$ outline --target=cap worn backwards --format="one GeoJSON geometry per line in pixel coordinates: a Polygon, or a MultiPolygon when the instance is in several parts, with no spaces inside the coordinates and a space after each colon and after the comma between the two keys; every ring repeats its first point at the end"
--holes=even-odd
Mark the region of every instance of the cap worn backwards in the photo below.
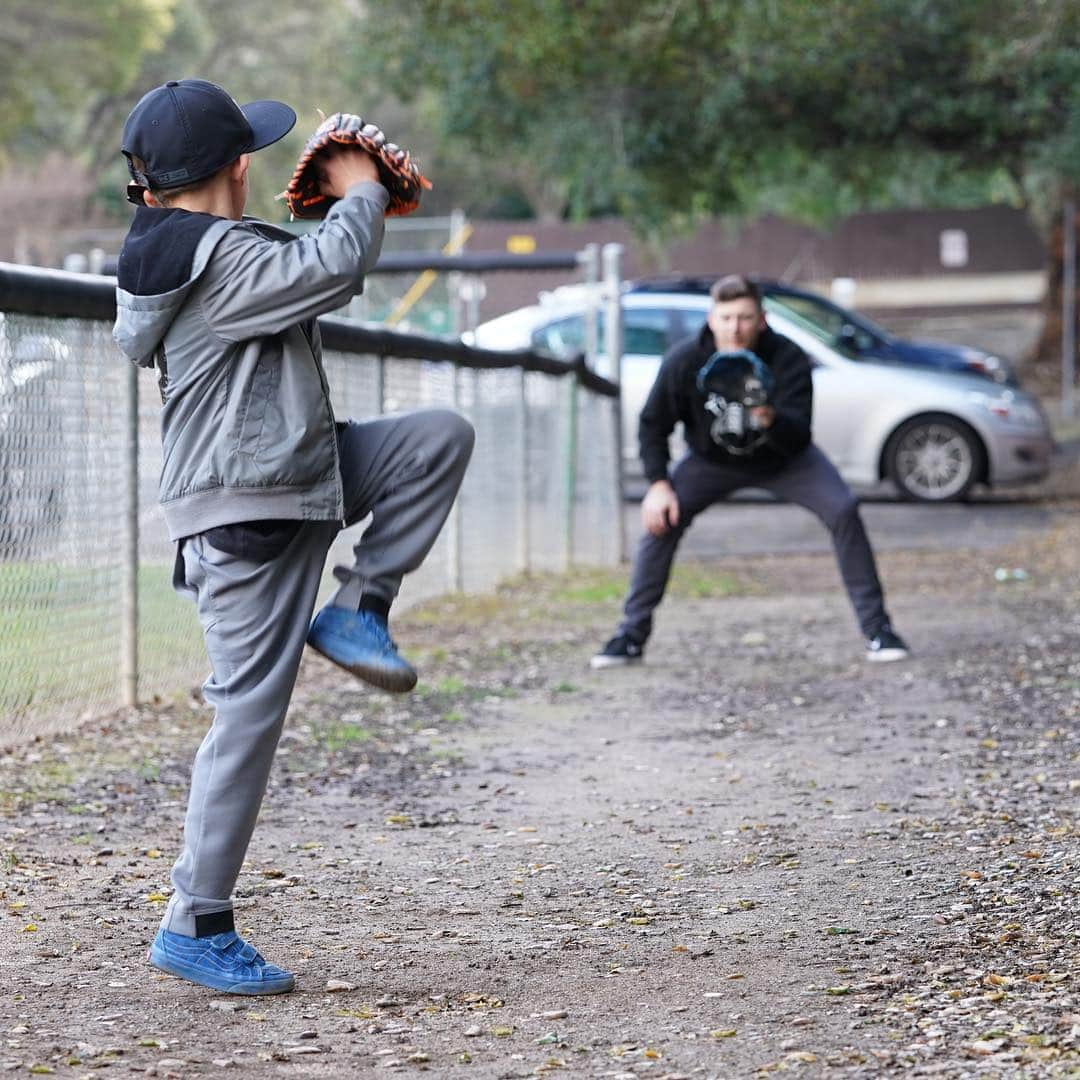
{"type": "MultiPolygon", "coordinates": [[[[202,79],[172,80],[144,95],[129,115],[124,127],[121,148],[128,161],[129,170],[137,187],[161,190],[183,186],[206,179],[245,153],[259,150],[282,138],[295,124],[296,114],[288,105],[272,100],[260,100],[241,106],[218,85],[202,79]],[[145,167],[137,167],[132,158],[139,158],[145,167]]],[[[141,192],[129,193],[130,201],[142,203],[141,192]]]]}

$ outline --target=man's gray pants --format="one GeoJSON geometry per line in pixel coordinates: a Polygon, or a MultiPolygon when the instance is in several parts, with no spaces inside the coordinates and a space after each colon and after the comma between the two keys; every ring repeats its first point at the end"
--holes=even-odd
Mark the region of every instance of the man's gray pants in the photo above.
{"type": "Polygon", "coordinates": [[[643,645],[652,631],[652,615],[664,595],[678,543],[696,515],[741,488],[765,489],[781,500],[803,506],[819,517],[831,533],[841,576],[863,634],[869,639],[889,623],[873,553],[859,513],[858,502],[831,462],[813,443],[778,471],[759,475],[725,464],[714,464],[690,452],[672,470],[670,479],[680,506],[679,524],[660,537],[646,533],[639,544],[619,632],[643,645]]]}
{"type": "MultiPolygon", "coordinates": [[[[341,522],[305,522],[282,552],[266,562],[249,561],[217,550],[202,535],[183,541],[177,556],[175,588],[195,598],[212,669],[203,694],[216,711],[213,722],[196,755],[184,831],[184,848],[171,873],[174,891],[161,925],[174,933],[197,937],[196,916],[226,911],[252,835],[294,684],[328,551],[341,522]]],[[[355,564],[339,575],[345,582],[330,602],[356,609],[362,591],[392,602],[405,573],[417,569],[435,541],[460,487],[473,446],[473,428],[457,414],[440,409],[341,425],[338,434],[347,526],[374,516],[355,549],[355,564]]]]}

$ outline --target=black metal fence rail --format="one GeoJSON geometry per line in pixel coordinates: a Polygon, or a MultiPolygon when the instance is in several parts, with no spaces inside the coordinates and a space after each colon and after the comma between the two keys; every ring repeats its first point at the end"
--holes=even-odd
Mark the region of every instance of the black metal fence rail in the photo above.
{"type": "Polygon", "coordinates": [[[477,251],[450,255],[422,252],[384,252],[370,273],[379,274],[409,273],[426,271],[471,273],[516,272],[531,272],[557,270],[576,270],[582,267],[582,254],[574,251],[553,251],[516,254],[499,251],[477,251]]]}
{"type": "MultiPolygon", "coordinates": [[[[371,356],[448,362],[461,367],[479,370],[516,369],[556,376],[574,376],[582,387],[602,396],[618,397],[618,386],[587,368],[583,355],[567,361],[536,350],[491,350],[471,346],[455,339],[399,332],[328,316],[318,320],[326,348],[371,356]]],[[[57,318],[76,318],[114,321],[116,313],[115,278],[0,263],[0,311],[57,318]]]]}

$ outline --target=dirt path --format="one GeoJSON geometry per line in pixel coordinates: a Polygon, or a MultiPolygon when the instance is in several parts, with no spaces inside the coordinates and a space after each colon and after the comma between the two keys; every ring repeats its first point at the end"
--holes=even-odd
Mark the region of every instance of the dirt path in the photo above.
{"type": "Polygon", "coordinates": [[[452,1077],[737,1077],[758,1075],[1080,1077],[1080,837],[1080,521],[1063,506],[1046,534],[1012,550],[884,556],[882,567],[897,624],[919,652],[908,665],[866,666],[829,557],[814,555],[684,566],[641,669],[592,674],[583,663],[613,624],[622,576],[591,573],[521,584],[491,598],[433,604],[400,620],[395,632],[425,671],[419,692],[406,700],[366,693],[315,658],[308,663],[239,893],[238,922],[268,956],[298,972],[298,992],[271,1000],[228,999],[153,972],[145,963],[177,843],[189,760],[207,714],[193,705],[150,710],[0,756],[0,896],[7,914],[0,950],[0,1070],[91,1077],[103,1069],[163,1076],[347,1077],[419,1072],[452,1077]],[[996,583],[995,567],[1026,567],[1028,580],[996,583]]]}

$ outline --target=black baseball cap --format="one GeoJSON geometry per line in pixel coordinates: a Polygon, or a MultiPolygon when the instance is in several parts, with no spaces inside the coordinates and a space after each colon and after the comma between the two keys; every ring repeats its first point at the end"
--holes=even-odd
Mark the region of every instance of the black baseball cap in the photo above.
{"type": "Polygon", "coordinates": [[[124,125],[121,147],[134,183],[128,187],[128,199],[142,205],[142,189],[166,190],[204,180],[241,156],[272,144],[289,132],[296,122],[296,113],[289,106],[274,100],[260,100],[241,106],[224,90],[212,82],[199,79],[172,80],[146,93],[133,109],[124,125]],[[137,169],[131,158],[140,158],[146,169],[137,169]]]}

